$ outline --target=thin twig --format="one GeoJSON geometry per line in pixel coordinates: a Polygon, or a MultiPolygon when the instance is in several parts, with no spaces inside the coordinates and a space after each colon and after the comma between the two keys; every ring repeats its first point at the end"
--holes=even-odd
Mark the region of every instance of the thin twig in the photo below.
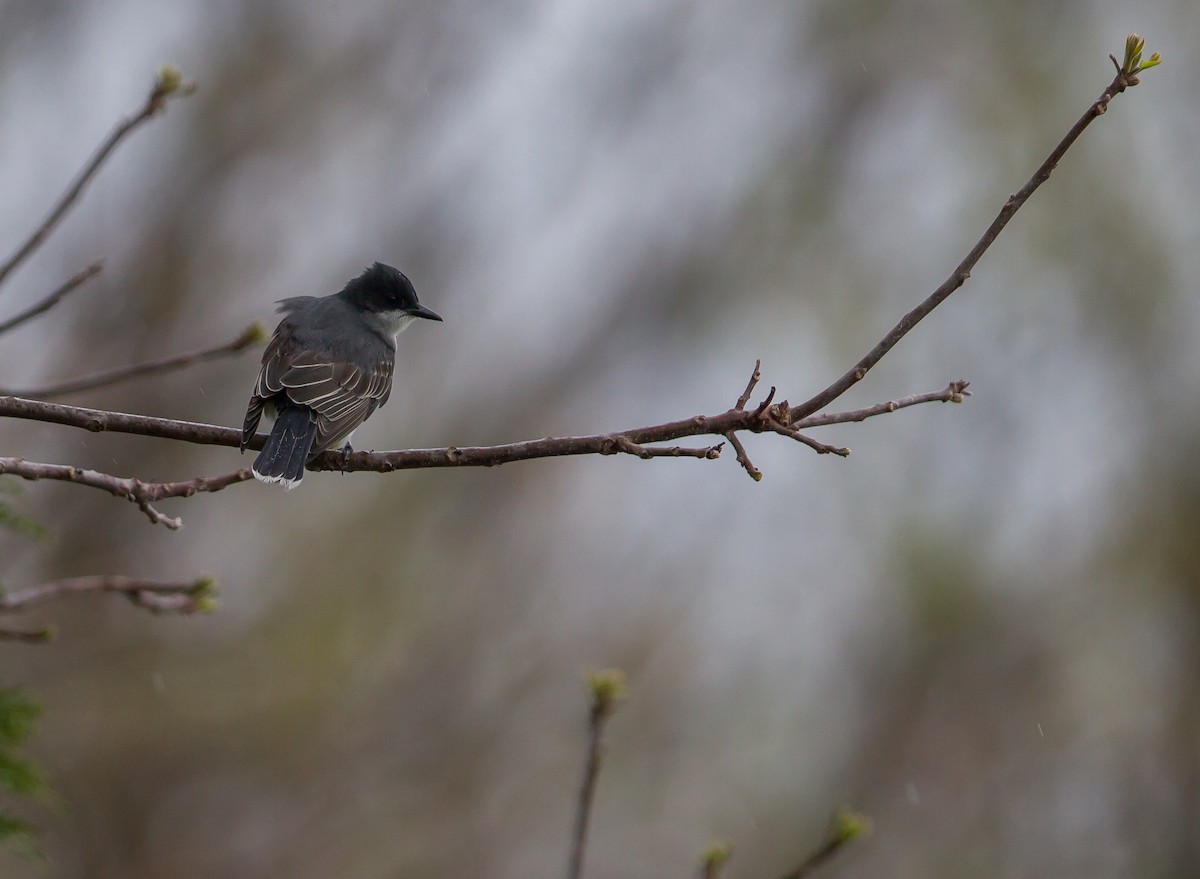
{"type": "Polygon", "coordinates": [[[806,879],[819,867],[825,863],[848,843],[871,832],[871,822],[869,818],[848,808],[839,808],[832,816],[822,845],[808,856],[799,866],[784,875],[781,879],[806,879]]]}
{"type": "Polygon", "coordinates": [[[41,224],[30,236],[0,267],[0,286],[19,265],[31,256],[46,239],[74,204],[105,161],[125,138],[140,125],[164,109],[168,98],[190,94],[194,91],[194,85],[183,82],[179,71],[165,66],[160,72],[142,108],[135,114],[121,121],[100,145],[41,224]]]}
{"type": "Polygon", "coordinates": [[[0,334],[8,332],[54,307],[57,303],[90,279],[100,273],[104,264],[104,260],[98,260],[71,278],[47,296],[24,311],[17,314],[0,324],[0,334]]]}
{"type": "Polygon", "coordinates": [[[576,807],[566,879],[577,879],[581,876],[591,809],[603,756],[602,738],[605,725],[623,694],[625,687],[624,673],[612,669],[590,673],[587,681],[592,698],[589,714],[587,749],[584,768],[576,803],[576,807]]]}
{"type": "Polygon", "coordinates": [[[0,641],[10,641],[26,643],[47,643],[55,638],[55,632],[52,626],[34,630],[16,630],[5,628],[0,628],[0,641]]]}
{"type": "Polygon", "coordinates": [[[1,394],[39,399],[53,399],[88,390],[109,386],[133,379],[182,369],[198,363],[237,354],[262,341],[264,337],[264,328],[257,322],[244,330],[232,341],[207,349],[122,367],[89,376],[70,380],[36,389],[13,391],[0,391],[1,394]]]}
{"type": "Polygon", "coordinates": [[[852,453],[849,448],[831,446],[820,442],[794,429],[787,427],[782,423],[773,423],[767,428],[775,432],[787,436],[815,450],[820,454],[832,454],[842,457],[847,457],[852,453]]]}
{"type": "Polygon", "coordinates": [[[1118,69],[1116,76],[1097,101],[1093,103],[1020,190],[1009,196],[992,223],[946,281],[918,306],[903,317],[889,333],[850,369],[822,391],[792,410],[790,423],[794,424],[823,409],[858,382],[914,327],[968,280],[975,265],[994,242],[1016,212],[1042,183],[1046,181],[1067,151],[1094,120],[1106,112],[1110,100],[1137,82],[1135,74],[1118,69]]]}
{"type": "Polygon", "coordinates": [[[744,447],[736,433],[731,431],[726,434],[727,439],[734,448],[737,460],[753,480],[757,482],[762,480],[763,474],[752,463],[749,458],[744,447]]]}
{"type": "Polygon", "coordinates": [[[114,496],[126,498],[140,508],[153,524],[161,524],[172,530],[179,530],[183,525],[181,518],[165,516],[152,505],[159,500],[175,497],[189,497],[200,492],[215,492],[237,483],[252,479],[250,469],[243,469],[217,477],[198,477],[180,482],[162,483],[145,482],[133,477],[122,478],[97,471],[66,465],[32,462],[12,457],[0,457],[0,474],[12,474],[28,480],[48,479],[72,482],[106,491],[114,496]]]}
{"type": "Polygon", "coordinates": [[[744,391],[737,401],[734,408],[738,410],[743,410],[751,397],[755,388],[761,377],[761,359],[756,359],[755,365],[750,378],[744,391]]]}
{"type": "Polygon", "coordinates": [[[0,596],[0,613],[20,612],[30,607],[59,597],[87,593],[106,592],[124,595],[134,604],[156,612],[191,613],[210,609],[214,601],[215,587],[211,578],[203,577],[187,582],[164,582],[118,575],[94,575],[47,582],[39,585],[0,596]]]}
{"type": "Polygon", "coordinates": [[[911,395],[894,400],[879,403],[860,409],[842,412],[816,414],[796,422],[793,426],[798,429],[806,429],[840,423],[859,422],[878,415],[890,413],[907,407],[930,402],[948,402],[961,403],[966,396],[970,396],[971,392],[967,389],[970,383],[962,379],[949,384],[946,388],[940,391],[911,395]]]}

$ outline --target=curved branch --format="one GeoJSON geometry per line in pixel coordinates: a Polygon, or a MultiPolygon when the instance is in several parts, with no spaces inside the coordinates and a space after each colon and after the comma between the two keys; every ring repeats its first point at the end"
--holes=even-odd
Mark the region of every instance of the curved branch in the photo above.
{"type": "Polygon", "coordinates": [[[229,486],[253,478],[249,469],[243,469],[217,477],[197,477],[190,480],[168,483],[144,482],[133,477],[123,478],[88,469],[66,465],[31,462],[20,458],[0,457],[0,474],[15,475],[28,480],[48,479],[72,482],[106,491],[114,496],[125,498],[138,506],[154,524],[161,524],[172,530],[182,529],[183,523],[179,517],[169,517],[159,512],[153,505],[158,500],[175,497],[189,497],[199,492],[217,492],[229,486]]]}
{"type": "Polygon", "coordinates": [[[30,236],[0,267],[0,286],[13,271],[33,254],[61,221],[114,150],[128,135],[146,121],[163,110],[168,99],[174,96],[185,96],[194,92],[194,84],[183,82],[179,71],[165,66],[160,72],[142,108],[136,114],[121,121],[101,144],[41,224],[30,236]]]}

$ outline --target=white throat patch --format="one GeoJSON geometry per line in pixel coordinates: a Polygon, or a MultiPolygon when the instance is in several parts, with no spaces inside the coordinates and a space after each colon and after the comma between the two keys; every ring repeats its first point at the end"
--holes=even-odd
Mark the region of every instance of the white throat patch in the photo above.
{"type": "Polygon", "coordinates": [[[391,310],[383,312],[367,312],[366,319],[384,335],[394,338],[411,324],[417,318],[401,310],[391,310]]]}

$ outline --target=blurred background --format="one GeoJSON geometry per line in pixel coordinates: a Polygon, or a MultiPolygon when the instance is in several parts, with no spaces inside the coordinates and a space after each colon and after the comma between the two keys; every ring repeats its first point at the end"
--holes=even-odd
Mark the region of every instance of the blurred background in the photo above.
{"type": "MultiPolygon", "coordinates": [[[[30,482],[15,503],[53,532],[47,543],[0,532],[0,580],[12,589],[59,577],[111,572],[167,580],[213,574],[223,590],[214,615],[158,618],[105,595],[45,605],[18,622],[57,624],[52,646],[0,645],[3,684],[23,683],[46,710],[31,746],[66,807],[26,811],[44,829],[50,877],[259,877],[556,876],[562,872],[585,741],[585,672],[614,665],[629,674],[629,695],[611,725],[585,870],[589,877],[688,875],[710,839],[735,843],[729,877],[779,875],[817,846],[832,808],[849,803],[872,817],[876,831],[822,870],[826,876],[1195,876],[1200,857],[1200,332],[1197,166],[1200,12],[1193,0],[966,3],[743,0],[637,2],[192,2],[0,0],[0,252],[21,242],[116,120],[139,108],[161,63],[175,63],[201,87],[126,142],[54,238],[1,291],[6,317],[101,256],[105,273],[51,313],[2,339],[0,385],[24,387],[228,341],[285,296],[332,293],[374,259],[399,265],[445,322],[402,336],[393,398],[355,438],[363,449],[479,444],[635,427],[729,408],[760,357],[766,386],[797,402],[827,385],[942,280],[1114,73],[1107,57],[1136,29],[1167,59],[1090,129],[956,294],[834,408],[849,408],[971,380],[967,406],[928,405],[818,434],[855,452],[841,461],[771,435],[746,438],[764,481],[752,483],[727,450],[719,461],[573,458],[461,471],[310,475],[295,493],[253,483],[161,506],[187,523],[180,533],[150,526],[136,507],[89,489],[30,482]]],[[[248,463],[235,451],[10,420],[0,424],[3,453],[161,481],[224,473],[248,463]]],[[[240,426],[258,351],[176,374],[74,396],[68,403],[240,426]]],[[[0,874],[35,875],[37,867],[3,853],[0,874]]]]}

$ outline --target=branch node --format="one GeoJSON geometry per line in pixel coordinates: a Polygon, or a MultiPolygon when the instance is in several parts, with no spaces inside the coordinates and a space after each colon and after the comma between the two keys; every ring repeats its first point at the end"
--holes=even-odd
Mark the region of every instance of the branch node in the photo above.
{"type": "MultiPolygon", "coordinates": [[[[623,435],[616,435],[613,439],[618,449],[626,453],[634,455],[644,460],[647,460],[655,456],[652,452],[633,442],[623,435]]],[[[677,448],[666,453],[678,457],[681,451],[677,448]]]]}

